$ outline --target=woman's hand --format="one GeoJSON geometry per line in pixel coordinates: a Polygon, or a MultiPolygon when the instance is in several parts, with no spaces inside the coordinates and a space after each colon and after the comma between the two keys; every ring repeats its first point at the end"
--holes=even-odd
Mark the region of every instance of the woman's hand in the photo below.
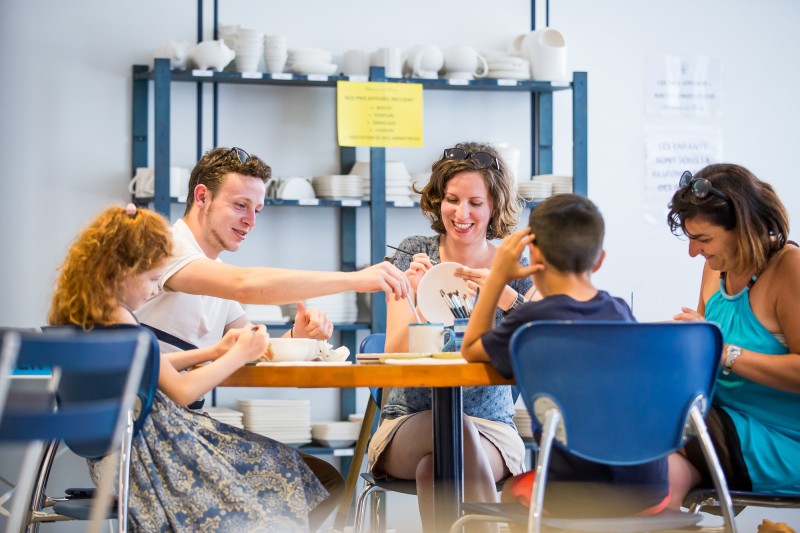
{"type": "Polygon", "coordinates": [[[677,321],[684,321],[688,322],[699,321],[705,321],[704,316],[694,310],[690,308],[682,307],[682,312],[673,316],[673,319],[677,321]]]}
{"type": "Polygon", "coordinates": [[[410,264],[409,269],[404,272],[409,282],[415,294],[418,289],[419,283],[422,278],[433,266],[433,265],[428,255],[424,253],[413,254],[412,261],[410,264]]]}
{"type": "Polygon", "coordinates": [[[236,330],[238,332],[235,344],[231,348],[238,351],[244,355],[246,363],[258,361],[267,349],[268,339],[268,335],[265,325],[260,325],[256,326],[251,324],[243,328],[236,330]]]}
{"type": "Polygon", "coordinates": [[[326,340],[331,337],[333,329],[333,325],[326,314],[322,311],[315,308],[306,309],[305,305],[301,302],[297,302],[297,307],[298,311],[295,317],[292,336],[296,338],[308,338],[320,340],[326,340]]]}
{"type": "Polygon", "coordinates": [[[478,290],[484,286],[491,270],[484,268],[478,268],[460,267],[455,270],[454,275],[461,278],[466,282],[468,295],[474,298],[478,292],[478,290]]]}

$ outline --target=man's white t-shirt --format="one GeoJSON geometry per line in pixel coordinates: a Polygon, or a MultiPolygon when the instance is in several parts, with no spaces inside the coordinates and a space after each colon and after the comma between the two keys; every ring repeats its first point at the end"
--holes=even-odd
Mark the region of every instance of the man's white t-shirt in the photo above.
{"type": "MultiPolygon", "coordinates": [[[[169,266],[158,283],[162,293],[145,303],[135,314],[142,324],[151,326],[198,347],[205,347],[213,345],[221,339],[225,330],[225,326],[246,315],[245,310],[238,302],[206,295],[197,295],[172,291],[166,287],[166,283],[174,274],[193,261],[207,258],[184,220],[180,219],[172,226],[173,246],[173,254],[168,260],[169,266]]],[[[173,352],[179,350],[174,346],[159,340],[162,352],[173,352]]]]}

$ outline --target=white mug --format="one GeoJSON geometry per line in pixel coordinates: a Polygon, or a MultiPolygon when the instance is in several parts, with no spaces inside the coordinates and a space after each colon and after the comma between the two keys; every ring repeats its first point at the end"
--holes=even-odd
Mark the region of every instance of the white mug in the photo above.
{"type": "Polygon", "coordinates": [[[413,323],[409,325],[409,352],[414,353],[437,353],[452,350],[455,345],[455,336],[452,330],[448,328],[442,323],[413,323]]]}
{"type": "Polygon", "coordinates": [[[366,50],[358,49],[352,49],[345,52],[344,57],[344,66],[343,71],[346,76],[369,76],[370,56],[366,50]]]}
{"type": "Polygon", "coordinates": [[[140,167],[136,169],[136,173],[134,176],[129,182],[128,191],[137,198],[149,198],[154,196],[154,172],[152,168],[146,167],[140,167]]]}

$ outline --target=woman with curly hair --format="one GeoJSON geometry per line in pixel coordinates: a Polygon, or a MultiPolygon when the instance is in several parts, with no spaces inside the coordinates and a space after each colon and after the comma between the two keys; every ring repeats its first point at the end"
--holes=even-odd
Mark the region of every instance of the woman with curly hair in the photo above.
{"type": "MultiPolygon", "coordinates": [[[[250,324],[243,328],[229,330],[219,342],[206,348],[160,355],[158,387],[149,416],[133,439],[130,478],[129,524],[132,531],[173,531],[177,532],[224,531],[308,531],[308,513],[329,495],[295,449],[270,439],[223,423],[185,407],[213,388],[246,363],[258,360],[267,350],[266,328],[250,324]]],[[[132,312],[158,293],[158,285],[172,250],[171,231],[164,217],[129,203],[128,208],[112,207],[102,212],[77,237],[60,269],[48,317],[50,325],[73,325],[87,331],[106,327],[141,327],[132,312]]],[[[89,461],[90,474],[97,483],[106,459],[89,461]]],[[[152,336],[153,351],[158,349],[157,340],[152,336]]]]}
{"type": "MultiPolygon", "coordinates": [[[[421,208],[436,234],[432,236],[412,236],[403,240],[398,247],[414,255],[395,254],[393,263],[407,275],[414,292],[427,271],[438,261],[455,262],[464,266],[460,273],[468,280],[471,273],[484,272],[491,265],[497,246],[490,240],[507,237],[514,230],[521,205],[514,179],[496,150],[489,145],[469,142],[444,150],[443,156],[433,164],[430,182],[422,189],[421,208]]],[[[467,387],[463,390],[464,422],[464,501],[496,502],[496,482],[523,471],[525,450],[512,419],[515,414],[510,386],[467,387]]],[[[382,411],[380,427],[370,443],[369,460],[374,476],[416,480],[419,506],[425,531],[433,531],[432,484],[433,479],[431,389],[393,388],[382,411]]],[[[387,308],[386,352],[408,352],[408,326],[415,318],[407,302],[388,301],[387,308]]],[[[510,300],[497,309],[497,321],[531,286],[530,278],[526,277],[509,283],[510,300]]]]}

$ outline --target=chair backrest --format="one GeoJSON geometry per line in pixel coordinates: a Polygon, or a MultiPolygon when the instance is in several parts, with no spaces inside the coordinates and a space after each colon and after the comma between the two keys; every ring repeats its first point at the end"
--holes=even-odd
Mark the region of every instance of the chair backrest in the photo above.
{"type": "Polygon", "coordinates": [[[702,413],[706,412],[713,392],[723,344],[721,333],[716,325],[703,322],[679,323],[567,322],[543,321],[526,324],[513,334],[510,345],[514,374],[535,429],[541,428],[544,413],[553,405],[559,408],[563,422],[557,434],[557,444],[571,453],[589,460],[610,464],[635,464],[661,457],[682,447],[688,438],[685,427],[690,407],[699,398],[703,398],[702,413]]]}
{"type": "MultiPolygon", "coordinates": [[[[362,341],[359,348],[359,353],[383,353],[385,349],[386,333],[373,333],[366,336],[362,341]]],[[[370,387],[370,393],[377,406],[381,407],[382,395],[382,388],[378,387],[370,387]]]]}
{"type": "Polygon", "coordinates": [[[133,409],[137,390],[152,347],[151,335],[136,328],[120,330],[99,330],[86,333],[72,330],[49,333],[11,334],[20,336],[17,365],[49,367],[57,383],[58,408],[33,404],[8,408],[0,424],[0,441],[25,441],[63,439],[75,453],[88,458],[99,458],[117,447],[128,411],[133,409]]]}
{"type": "MultiPolygon", "coordinates": [[[[138,433],[151,409],[158,383],[160,360],[160,350],[158,339],[149,329],[133,325],[122,324],[98,328],[94,331],[132,330],[145,332],[151,337],[150,348],[136,394],[134,409],[134,417],[133,436],[138,433]]],[[[76,400],[86,395],[86,384],[83,376],[70,376],[67,380],[62,377],[59,395],[68,395],[76,400]]],[[[92,397],[105,396],[114,396],[118,388],[122,386],[122,376],[116,376],[97,384],[91,384],[98,388],[90,393],[92,397]]],[[[46,333],[62,332],[66,331],[83,332],[81,328],[73,326],[43,326],[42,331],[46,333]]],[[[72,450],[85,457],[92,457],[91,450],[72,450]]]]}
{"type": "Polygon", "coordinates": [[[19,334],[10,334],[3,336],[0,346],[0,421],[2,420],[5,403],[10,388],[11,380],[11,374],[16,365],[16,361],[19,348],[19,334]]]}

